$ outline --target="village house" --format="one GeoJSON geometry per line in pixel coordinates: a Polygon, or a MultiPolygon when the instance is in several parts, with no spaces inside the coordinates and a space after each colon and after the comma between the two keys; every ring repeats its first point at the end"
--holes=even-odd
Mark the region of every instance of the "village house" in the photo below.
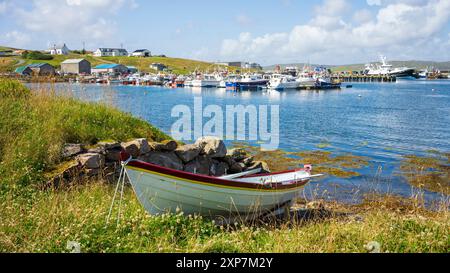
{"type": "Polygon", "coordinates": [[[27,66],[32,70],[33,73],[32,74],[40,76],[52,76],[56,74],[55,68],[51,65],[47,63],[34,63],[36,64],[31,64],[27,66]]]}
{"type": "Polygon", "coordinates": [[[68,55],[70,52],[69,48],[65,45],[67,44],[60,45],[56,45],[56,43],[53,47],[46,51],[50,54],[53,55],[68,55]]]}
{"type": "Polygon", "coordinates": [[[88,61],[84,59],[68,59],[61,63],[61,72],[64,74],[77,74],[75,75],[84,74],[90,74],[91,72],[91,63],[88,61]]]}
{"type": "Polygon", "coordinates": [[[149,50],[145,49],[139,49],[130,54],[131,57],[151,57],[151,52],[149,50]]]}
{"type": "Polygon", "coordinates": [[[32,75],[33,72],[29,66],[21,66],[17,68],[16,67],[15,72],[16,74],[24,76],[28,76],[32,75]]]}
{"type": "Polygon", "coordinates": [[[115,57],[124,56],[128,56],[128,54],[127,50],[120,48],[99,48],[94,52],[94,56],[99,57],[115,57]]]}
{"type": "Polygon", "coordinates": [[[163,71],[168,68],[167,66],[161,63],[152,63],[150,66],[151,69],[158,71],[163,71]]]}
{"type": "Polygon", "coordinates": [[[128,69],[126,66],[119,64],[102,64],[97,66],[92,69],[92,74],[124,74],[128,73],[128,69]]]}

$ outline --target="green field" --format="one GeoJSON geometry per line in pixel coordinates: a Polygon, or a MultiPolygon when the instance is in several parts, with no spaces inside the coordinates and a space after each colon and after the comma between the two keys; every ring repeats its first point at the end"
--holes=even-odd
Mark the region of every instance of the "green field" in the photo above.
{"type": "MultiPolygon", "coordinates": [[[[170,138],[148,123],[105,104],[84,103],[67,96],[56,96],[54,91],[46,89],[31,92],[18,81],[0,79],[0,111],[5,114],[0,116],[0,208],[0,252],[60,253],[70,251],[67,247],[68,242],[79,242],[82,252],[102,253],[145,252],[159,253],[170,252],[218,252],[222,253],[249,252],[350,252],[371,252],[371,246],[379,244],[381,252],[437,252],[448,253],[450,249],[450,223],[448,198],[439,203],[434,211],[425,209],[419,195],[409,200],[390,196],[368,196],[365,202],[355,205],[325,202],[316,197],[314,203],[303,202],[298,204],[296,212],[290,219],[268,219],[250,224],[239,222],[229,226],[218,226],[209,220],[181,214],[153,216],[147,214],[137,200],[131,188],[127,187],[124,196],[122,220],[117,225],[115,216],[109,225],[106,220],[115,185],[106,182],[101,178],[85,181],[74,181],[69,185],[55,189],[44,188],[46,173],[53,171],[61,164],[60,151],[64,143],[94,143],[105,139],[121,141],[132,138],[145,137],[151,140],[159,141],[170,138]]],[[[274,160],[279,161],[280,154],[276,154],[274,160]]],[[[264,155],[265,160],[270,161],[269,155],[264,155]]]]}

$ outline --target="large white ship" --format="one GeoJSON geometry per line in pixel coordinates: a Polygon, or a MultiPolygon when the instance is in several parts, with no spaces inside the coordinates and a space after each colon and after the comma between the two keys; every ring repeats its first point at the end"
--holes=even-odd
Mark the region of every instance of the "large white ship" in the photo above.
{"type": "Polygon", "coordinates": [[[390,64],[387,61],[385,56],[380,56],[381,64],[367,64],[366,66],[365,73],[366,75],[377,76],[385,76],[406,77],[410,77],[414,75],[415,69],[406,67],[395,68],[390,64]]]}

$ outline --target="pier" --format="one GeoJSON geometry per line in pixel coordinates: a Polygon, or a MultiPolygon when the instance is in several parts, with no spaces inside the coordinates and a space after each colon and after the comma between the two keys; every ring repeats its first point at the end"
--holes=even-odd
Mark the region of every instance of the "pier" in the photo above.
{"type": "Polygon", "coordinates": [[[398,79],[394,76],[380,75],[373,75],[375,76],[367,75],[338,75],[332,77],[332,80],[342,82],[396,82],[397,80],[398,79]]]}

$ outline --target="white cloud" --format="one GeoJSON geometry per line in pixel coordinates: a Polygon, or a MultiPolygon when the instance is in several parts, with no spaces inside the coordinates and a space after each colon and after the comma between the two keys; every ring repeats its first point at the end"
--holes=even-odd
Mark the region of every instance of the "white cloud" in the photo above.
{"type": "Polygon", "coordinates": [[[124,8],[135,8],[137,5],[134,0],[33,0],[24,7],[16,6],[13,12],[18,23],[26,30],[31,32],[30,34],[37,35],[42,34],[51,36],[54,39],[62,40],[67,39],[69,32],[72,39],[76,38],[90,41],[93,40],[96,42],[107,39],[112,38],[116,30],[116,24],[114,18],[118,11],[124,8]]]}
{"type": "Polygon", "coordinates": [[[353,15],[353,19],[356,23],[361,24],[366,23],[372,20],[373,18],[372,12],[366,9],[356,11],[353,15]]]}
{"type": "Polygon", "coordinates": [[[15,30],[2,35],[3,36],[1,40],[5,42],[4,46],[5,45],[7,45],[13,47],[20,48],[26,46],[31,41],[31,37],[28,35],[24,33],[15,30]]]}
{"type": "Polygon", "coordinates": [[[405,0],[396,2],[379,8],[376,18],[365,11],[356,12],[352,22],[347,22],[342,15],[349,10],[346,1],[332,1],[326,0],[322,6],[316,8],[316,15],[308,24],[294,26],[290,32],[270,33],[255,38],[249,33],[243,33],[236,39],[223,40],[221,53],[224,58],[248,58],[257,59],[265,63],[278,62],[283,59],[296,60],[308,60],[324,63],[339,63],[350,58],[354,61],[368,61],[375,57],[378,52],[382,52],[395,58],[408,52],[411,58],[425,56],[438,56],[450,59],[449,47],[444,47],[435,39],[444,26],[448,25],[450,18],[450,0],[432,0],[425,3],[419,0],[409,1],[405,0]],[[420,49],[430,48],[429,52],[420,49]]]}

